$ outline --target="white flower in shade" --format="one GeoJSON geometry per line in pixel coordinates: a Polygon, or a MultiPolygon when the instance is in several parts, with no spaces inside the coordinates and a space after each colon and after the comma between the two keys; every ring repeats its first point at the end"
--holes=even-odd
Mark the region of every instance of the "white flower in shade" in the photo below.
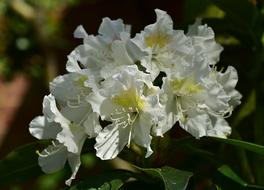
{"type": "Polygon", "coordinates": [[[70,185],[72,179],[74,179],[80,165],[80,155],[82,147],[86,137],[84,131],[78,128],[73,125],[71,125],[70,121],[63,117],[57,109],[55,104],[55,100],[53,96],[49,95],[44,97],[43,104],[43,110],[44,116],[39,116],[31,121],[29,130],[31,134],[35,137],[39,139],[51,139],[55,140],[52,145],[42,151],[39,155],[39,164],[45,173],[52,173],[57,171],[63,168],[67,160],[69,161],[69,164],[73,172],[71,176],[66,182],[67,185],[70,185]],[[67,158],[71,156],[71,163],[67,158]],[[65,128],[68,133],[69,134],[65,133],[65,128]],[[61,131],[64,129],[64,132],[61,131]]]}
{"type": "Polygon", "coordinates": [[[180,126],[197,138],[204,136],[212,136],[225,137],[231,133],[231,129],[228,124],[223,118],[229,116],[233,109],[240,103],[241,95],[234,89],[237,82],[237,74],[233,67],[229,67],[225,73],[220,73],[213,69],[206,78],[197,76],[200,76],[196,70],[196,74],[191,74],[184,76],[180,76],[174,73],[172,73],[163,79],[163,84],[162,88],[167,98],[165,102],[166,106],[166,111],[168,114],[173,113],[173,122],[179,121],[180,126]]]}
{"type": "Polygon", "coordinates": [[[104,18],[99,28],[97,36],[92,35],[88,35],[85,31],[82,26],[77,27],[75,34],[76,37],[83,38],[83,44],[74,49],[68,57],[68,61],[66,67],[69,72],[78,72],[82,70],[82,68],[89,69],[91,74],[93,74],[98,81],[106,78],[113,75],[121,70],[123,66],[130,65],[134,64],[143,54],[135,44],[133,44],[130,38],[130,25],[125,25],[121,19],[113,20],[108,19],[110,18],[104,18]]]}
{"type": "Polygon", "coordinates": [[[142,51],[146,52],[148,54],[141,58],[141,64],[145,67],[147,72],[149,72],[153,80],[157,77],[160,71],[166,72],[168,70],[174,69],[176,64],[191,64],[193,59],[192,54],[193,50],[191,40],[187,38],[182,30],[173,30],[173,22],[169,15],[165,12],[159,9],[155,9],[157,19],[155,23],[145,27],[144,31],[136,35],[136,36],[132,41],[140,47],[142,51]]]}
{"type": "Polygon", "coordinates": [[[115,158],[122,149],[127,145],[129,148],[131,141],[147,149],[146,158],[152,154],[151,146],[151,138],[152,140],[151,131],[153,126],[159,123],[161,108],[158,98],[159,88],[153,86],[151,81],[150,76],[138,70],[136,66],[128,66],[126,69],[103,82],[102,87],[99,91],[88,98],[94,109],[98,111],[102,119],[112,123],[108,125],[97,135],[95,147],[97,153],[95,154],[103,160],[115,158]],[[98,101],[93,101],[100,99],[99,106],[98,105],[98,101]]]}
{"type": "Polygon", "coordinates": [[[195,52],[196,60],[200,60],[204,61],[209,65],[214,65],[219,61],[220,57],[220,53],[222,52],[223,48],[220,44],[216,43],[215,39],[215,35],[214,32],[211,27],[207,26],[206,24],[202,25],[201,23],[201,19],[197,19],[195,23],[194,24],[189,26],[188,30],[187,35],[192,41],[192,44],[195,50],[195,52]]]}
{"type": "MultiPolygon", "coordinates": [[[[87,137],[95,137],[97,133],[101,130],[97,114],[93,112],[91,105],[86,101],[86,97],[91,93],[91,88],[84,85],[88,83],[89,79],[84,69],[82,74],[78,73],[72,73],[61,76],[56,77],[50,84],[50,89],[51,93],[55,98],[58,105],[60,109],[60,113],[70,122],[70,126],[74,129],[80,128],[84,130],[84,135],[87,137]]],[[[69,127],[65,127],[57,136],[57,140],[63,144],[64,138],[75,138],[75,135],[68,134],[69,127]]],[[[65,145],[69,151],[74,153],[78,151],[72,150],[71,146],[67,146],[66,142],[70,141],[65,140],[65,145]]]]}
{"type": "Polygon", "coordinates": [[[50,139],[52,143],[39,154],[39,164],[44,172],[49,173],[61,170],[68,161],[72,171],[71,177],[65,182],[69,186],[74,178],[81,164],[80,157],[84,143],[87,138],[95,138],[96,142],[94,146],[97,156],[103,160],[114,159],[127,145],[129,149],[132,142],[146,149],[146,158],[152,154],[151,143],[153,136],[161,136],[172,128],[176,121],[184,129],[196,138],[204,136],[213,136],[225,138],[232,132],[225,118],[231,115],[234,108],[240,104],[241,94],[235,89],[238,79],[236,70],[232,67],[228,67],[225,72],[217,71],[215,65],[219,60],[220,53],[223,49],[215,40],[213,30],[199,20],[189,27],[187,34],[182,30],[174,30],[172,18],[164,11],[156,9],[156,22],[146,27],[131,40],[129,25],[125,25],[121,19],[113,20],[104,17],[98,31],[98,35],[88,35],[82,26],[77,27],[74,33],[74,37],[83,39],[83,44],[74,49],[68,57],[66,68],[69,73],[55,78],[50,84],[50,95],[43,97],[43,116],[38,116],[31,121],[29,130],[32,135],[39,139],[50,139]],[[158,81],[163,75],[162,82],[159,87],[155,86],[153,80],[158,81]],[[99,118],[105,126],[100,127],[99,118]]]}
{"type": "Polygon", "coordinates": [[[39,163],[43,171],[50,173],[62,168],[67,160],[68,161],[73,173],[69,180],[65,181],[68,186],[73,178],[74,179],[80,165],[80,156],[83,145],[86,139],[95,137],[101,129],[99,123],[97,114],[93,112],[90,104],[84,101],[85,97],[90,94],[90,89],[84,86],[84,82],[88,79],[86,75],[81,75],[77,73],[71,73],[66,75],[57,77],[50,85],[50,89],[53,95],[45,96],[43,102],[43,112],[44,116],[39,116],[31,121],[29,130],[33,136],[39,139],[50,139],[55,140],[53,144],[39,154],[39,163]],[[56,107],[60,107],[60,110],[56,107]]]}
{"type": "Polygon", "coordinates": [[[72,180],[76,178],[75,177],[81,164],[80,158],[80,154],[75,154],[68,151],[66,147],[62,144],[56,141],[52,141],[52,145],[50,145],[46,148],[40,153],[38,152],[39,155],[38,162],[43,172],[48,173],[53,173],[58,171],[64,168],[66,162],[68,161],[70,167],[72,171],[72,175],[70,177],[65,183],[70,186],[72,180]]]}

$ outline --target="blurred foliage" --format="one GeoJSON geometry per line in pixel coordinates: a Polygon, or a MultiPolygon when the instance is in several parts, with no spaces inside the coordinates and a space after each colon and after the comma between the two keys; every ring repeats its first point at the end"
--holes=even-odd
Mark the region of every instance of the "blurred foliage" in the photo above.
{"type": "MultiPolygon", "coordinates": [[[[185,27],[199,17],[203,18],[203,22],[212,27],[215,32],[217,41],[225,47],[217,68],[224,68],[228,65],[233,65],[238,71],[239,76],[238,89],[243,95],[242,105],[236,109],[229,121],[233,129],[231,139],[204,138],[199,141],[189,137],[177,127],[168,135],[161,139],[153,139],[155,148],[162,152],[144,161],[126,149],[121,155],[129,156],[131,163],[140,162],[140,167],[136,173],[121,170],[98,173],[102,172],[102,167],[111,169],[111,164],[98,161],[91,150],[86,150],[82,158],[82,167],[78,176],[82,181],[70,189],[112,189],[122,187],[122,189],[161,189],[169,180],[161,173],[163,169],[144,169],[144,167],[161,167],[165,165],[193,172],[193,176],[190,179],[187,189],[263,189],[264,181],[264,158],[263,154],[264,136],[264,79],[263,75],[264,67],[264,53],[263,49],[264,41],[264,0],[184,0],[183,5],[183,19],[181,24],[185,27]],[[143,172],[148,173],[147,178],[142,176],[143,172]],[[169,140],[176,137],[177,140],[169,140]],[[135,180],[129,181],[131,177],[135,180]]],[[[73,6],[79,6],[80,0],[2,0],[0,4],[0,75],[9,78],[16,71],[23,71],[35,77],[50,79],[56,74],[56,66],[54,66],[54,54],[56,54],[56,48],[63,48],[67,42],[62,37],[64,27],[63,16],[65,10],[73,6]]],[[[10,184],[15,177],[20,182],[29,180],[30,184],[16,183],[11,185],[10,189],[16,190],[32,188],[43,190],[47,189],[52,190],[63,186],[64,181],[69,172],[69,168],[57,173],[43,176],[37,167],[36,154],[35,155],[36,144],[31,144],[16,150],[0,162],[0,172],[5,171],[6,175],[0,176],[0,184],[10,184]],[[15,170],[14,167],[20,167],[35,163],[34,167],[26,170],[15,170]],[[31,169],[38,170],[32,177],[31,169]],[[7,172],[9,165],[12,171],[7,172]],[[35,178],[34,182],[30,181],[35,178]]],[[[173,168],[170,172],[176,172],[173,168]]],[[[188,181],[190,176],[184,179],[188,181]]]]}
{"type": "MultiPolygon", "coordinates": [[[[61,32],[63,29],[62,20],[64,11],[69,7],[77,4],[79,0],[1,0],[0,5],[0,75],[9,78],[17,71],[23,71],[31,76],[39,78],[46,74],[45,71],[50,65],[50,59],[54,59],[53,54],[54,49],[64,47],[66,42],[61,36],[61,32]],[[50,43],[55,42],[57,43],[50,43]]],[[[54,73],[56,69],[53,64],[54,73]]],[[[51,75],[48,79],[52,77],[51,75]]]]}

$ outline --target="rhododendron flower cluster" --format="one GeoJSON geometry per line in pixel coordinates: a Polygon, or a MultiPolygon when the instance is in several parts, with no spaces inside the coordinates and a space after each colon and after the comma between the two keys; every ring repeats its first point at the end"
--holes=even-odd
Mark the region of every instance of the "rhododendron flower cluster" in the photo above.
{"type": "Polygon", "coordinates": [[[121,19],[113,20],[104,17],[96,36],[87,34],[82,26],[77,27],[74,33],[74,37],[83,39],[83,43],[77,47],[70,53],[66,67],[68,74],[56,77],[50,84],[50,94],[44,97],[43,104],[43,116],[39,116],[31,121],[29,130],[32,135],[39,139],[52,139],[52,144],[39,153],[39,164],[44,172],[49,173],[62,169],[68,160],[73,175],[65,183],[69,185],[74,178],[81,164],[80,159],[81,151],[86,139],[95,138],[95,145],[96,155],[103,160],[114,159],[125,147],[130,148],[131,142],[145,149],[147,158],[153,153],[151,146],[152,138],[157,136],[161,137],[177,123],[181,127],[192,135],[197,138],[204,136],[213,136],[225,138],[232,132],[225,118],[231,115],[233,109],[240,103],[241,95],[235,88],[238,78],[236,70],[230,66],[223,72],[217,70],[216,65],[223,47],[215,42],[213,30],[199,20],[189,27],[187,33],[182,30],[174,30],[172,19],[166,12],[156,9],[157,18],[155,23],[147,26],[139,33],[131,37],[129,25],[125,25],[121,19]]]}

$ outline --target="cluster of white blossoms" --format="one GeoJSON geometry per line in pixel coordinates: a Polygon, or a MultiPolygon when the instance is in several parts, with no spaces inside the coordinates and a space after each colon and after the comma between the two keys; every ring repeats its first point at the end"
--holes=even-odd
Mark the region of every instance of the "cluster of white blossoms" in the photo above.
{"type": "Polygon", "coordinates": [[[68,57],[68,61],[66,67],[68,74],[56,77],[50,84],[50,94],[44,97],[43,104],[43,116],[39,116],[32,120],[29,130],[32,135],[39,139],[52,139],[52,144],[39,153],[39,164],[44,172],[49,173],[62,169],[68,160],[73,175],[65,183],[69,185],[74,178],[80,166],[80,154],[86,138],[95,138],[96,142],[94,146],[97,156],[103,160],[113,159],[123,150],[125,146],[129,147],[133,143],[146,149],[146,158],[152,154],[151,143],[152,137],[161,136],[173,127],[176,122],[184,129],[196,138],[204,136],[213,136],[225,138],[232,130],[224,118],[229,116],[234,108],[240,103],[241,95],[235,88],[238,78],[236,70],[230,66],[223,72],[217,71],[215,66],[223,49],[220,45],[215,42],[213,30],[198,20],[189,28],[186,34],[181,30],[173,30],[173,21],[166,12],[156,9],[157,19],[155,23],[147,26],[132,39],[130,35],[130,26],[123,24],[122,19],[112,20],[104,18],[99,28],[98,35],[88,35],[81,25],[74,32],[74,37],[83,39],[83,44],[74,49],[68,57]],[[160,78],[160,84],[156,85],[156,80],[160,78]]]}

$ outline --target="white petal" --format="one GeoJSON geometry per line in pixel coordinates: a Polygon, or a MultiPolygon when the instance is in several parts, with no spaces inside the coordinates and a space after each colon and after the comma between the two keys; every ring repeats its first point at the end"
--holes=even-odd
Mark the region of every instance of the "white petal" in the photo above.
{"type": "Polygon", "coordinates": [[[61,110],[62,115],[68,119],[72,122],[81,124],[87,119],[88,115],[92,113],[92,109],[90,105],[90,104],[84,102],[84,103],[80,105],[80,107],[73,108],[67,107],[63,107],[61,110]]]}
{"type": "Polygon", "coordinates": [[[205,102],[204,102],[209,109],[216,113],[222,114],[220,113],[223,112],[224,112],[230,108],[228,107],[230,107],[228,103],[230,100],[230,96],[228,96],[221,85],[216,81],[210,78],[204,80],[204,84],[206,84],[206,93],[207,93],[204,98],[205,100],[205,102]]]}
{"type": "Polygon", "coordinates": [[[167,12],[157,9],[155,9],[155,11],[157,18],[157,23],[161,29],[161,30],[170,31],[173,29],[173,22],[171,18],[167,13],[167,12]]]}
{"type": "Polygon", "coordinates": [[[112,113],[113,114],[116,111],[121,109],[120,107],[115,104],[114,105],[110,98],[108,98],[106,99],[102,102],[100,109],[100,112],[99,112],[102,119],[105,120],[105,119],[110,117],[112,113]]]}
{"type": "Polygon", "coordinates": [[[223,87],[225,91],[231,98],[232,99],[228,102],[234,107],[240,104],[241,103],[240,98],[241,100],[242,96],[238,91],[234,89],[237,83],[238,79],[238,77],[237,72],[234,67],[230,66],[228,66],[227,70],[223,73],[218,72],[217,75],[217,80],[223,87]]]}
{"type": "Polygon", "coordinates": [[[99,122],[99,118],[98,114],[94,113],[90,113],[84,123],[85,132],[88,136],[90,138],[96,137],[102,129],[102,128],[99,122]]]}
{"type": "Polygon", "coordinates": [[[105,98],[102,96],[97,92],[93,92],[89,94],[86,98],[87,101],[91,104],[93,112],[98,113],[100,113],[100,108],[101,104],[105,98]]]}
{"type": "Polygon", "coordinates": [[[145,59],[141,60],[141,65],[146,68],[146,72],[150,74],[151,77],[151,81],[154,81],[159,74],[160,73],[160,69],[155,62],[151,61],[152,57],[150,56],[146,57],[145,59]]]}
{"type": "Polygon", "coordinates": [[[216,43],[214,38],[215,36],[213,31],[211,27],[209,27],[205,24],[206,25],[201,25],[201,19],[197,19],[195,23],[193,25],[189,26],[187,36],[189,36],[192,38],[194,46],[199,47],[196,50],[200,51],[201,55],[205,55],[208,59],[210,65],[211,64],[212,65],[217,63],[219,61],[220,53],[222,52],[223,48],[221,45],[216,43]]]}
{"type": "Polygon", "coordinates": [[[83,105],[84,101],[86,104],[85,100],[85,96],[89,94],[92,90],[88,87],[84,86],[86,81],[88,80],[88,74],[86,70],[82,70],[82,72],[78,73],[71,73],[59,76],[54,79],[50,84],[50,88],[51,94],[55,97],[57,102],[60,106],[77,107],[83,105]]]}
{"type": "Polygon", "coordinates": [[[53,122],[51,123],[48,122],[44,116],[38,116],[31,121],[29,125],[30,125],[29,130],[32,136],[33,136],[39,139],[55,139],[57,134],[57,133],[61,131],[61,126],[60,128],[59,124],[53,122]]]}
{"type": "Polygon", "coordinates": [[[66,162],[68,153],[66,147],[65,147],[61,144],[57,144],[55,145],[51,145],[49,146],[41,152],[39,158],[38,157],[38,162],[42,170],[46,173],[52,173],[61,170],[64,166],[66,162]]]}
{"type": "Polygon", "coordinates": [[[102,22],[99,28],[98,33],[102,35],[105,40],[110,43],[111,42],[115,40],[119,40],[120,38],[120,32],[125,32],[125,24],[124,26],[122,19],[112,20],[107,17],[105,18],[103,18],[102,22]]]}
{"type": "Polygon", "coordinates": [[[82,25],[80,25],[75,29],[74,34],[74,38],[81,38],[82,39],[88,36],[87,32],[85,30],[82,25]]]}
{"type": "Polygon", "coordinates": [[[48,122],[54,122],[58,123],[62,125],[66,125],[70,123],[66,118],[62,116],[62,115],[59,111],[56,105],[55,97],[50,94],[50,95],[44,97],[43,102],[43,113],[45,117],[46,117],[48,122]]]}
{"type": "Polygon", "coordinates": [[[180,126],[192,135],[197,138],[208,135],[207,134],[207,132],[208,128],[212,128],[210,119],[207,113],[200,113],[193,111],[195,112],[189,113],[189,115],[186,122],[180,122],[180,126]]]}
{"type": "Polygon", "coordinates": [[[66,146],[68,151],[75,154],[80,153],[84,142],[86,138],[86,134],[85,133],[84,128],[74,123],[66,126],[62,126],[62,131],[58,133],[56,139],[65,146],[66,146]]]}
{"type": "Polygon", "coordinates": [[[214,118],[210,118],[212,119],[213,127],[212,129],[208,130],[208,136],[212,136],[216,137],[225,138],[231,134],[231,128],[227,122],[223,118],[219,117],[212,117],[214,118]]]}
{"type": "Polygon", "coordinates": [[[136,121],[133,127],[134,127],[134,129],[135,137],[132,139],[136,142],[135,143],[141,146],[146,148],[147,150],[147,152],[145,156],[146,158],[150,156],[153,152],[150,145],[151,145],[152,136],[150,134],[152,124],[151,121],[150,116],[149,118],[147,114],[141,114],[137,120],[136,121]]]}
{"type": "Polygon", "coordinates": [[[115,125],[112,124],[107,126],[100,132],[96,138],[96,143],[94,147],[95,147],[96,151],[96,156],[97,156],[103,160],[107,160],[115,158],[122,150],[124,147],[128,142],[129,135],[130,129],[129,127],[123,128],[124,127],[119,127],[115,125]]]}
{"type": "Polygon", "coordinates": [[[157,121],[157,125],[153,126],[152,131],[153,136],[158,136],[163,137],[164,134],[171,129],[178,120],[178,119],[177,115],[173,112],[169,112],[171,113],[166,113],[166,116],[162,117],[159,121],[158,123],[157,121]]]}
{"type": "Polygon", "coordinates": [[[65,184],[69,186],[70,186],[73,179],[75,179],[77,173],[81,164],[80,155],[78,154],[69,154],[68,157],[68,162],[72,171],[72,173],[71,177],[67,180],[66,180],[65,184]]]}
{"type": "Polygon", "coordinates": [[[132,59],[134,62],[140,60],[145,56],[147,56],[147,53],[146,52],[141,50],[130,38],[126,45],[126,50],[127,50],[129,55],[132,59]]]}
{"type": "Polygon", "coordinates": [[[183,30],[176,30],[173,36],[173,38],[171,42],[168,46],[169,49],[173,49],[184,54],[185,55],[192,53],[192,42],[190,38],[189,38],[185,35],[183,30]]]}
{"type": "Polygon", "coordinates": [[[78,62],[79,60],[80,62],[80,56],[78,52],[77,53],[77,48],[74,50],[67,56],[68,60],[66,64],[66,70],[69,72],[80,72],[81,70],[81,68],[78,62]]]}
{"type": "Polygon", "coordinates": [[[126,46],[127,42],[126,41],[128,40],[122,40],[124,41],[118,40],[117,40],[113,42],[111,47],[112,49],[112,55],[116,63],[120,65],[129,65],[134,63],[134,61],[128,53],[126,46]]]}

